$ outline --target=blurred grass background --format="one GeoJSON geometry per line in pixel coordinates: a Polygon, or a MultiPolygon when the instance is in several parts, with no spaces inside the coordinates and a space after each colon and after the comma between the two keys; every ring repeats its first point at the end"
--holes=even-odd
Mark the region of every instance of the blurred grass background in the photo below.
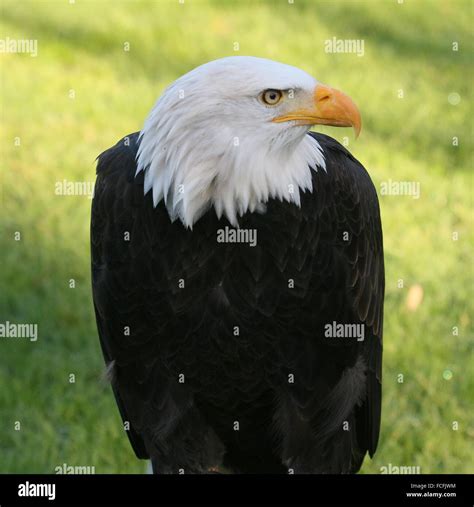
{"type": "Polygon", "coordinates": [[[474,471],[472,295],[472,108],[472,2],[459,0],[315,1],[184,1],[62,1],[2,0],[0,39],[38,39],[38,56],[1,53],[1,254],[2,262],[1,322],[38,323],[39,341],[0,338],[0,472],[51,473],[60,464],[95,466],[96,473],[142,473],[146,464],[134,458],[110,390],[100,379],[103,365],[92,311],[89,266],[89,217],[91,200],[84,196],[55,196],[56,181],[94,181],[96,156],[126,134],[139,130],[154,101],[170,82],[201,63],[228,55],[255,55],[293,64],[352,96],[361,109],[364,128],[356,143],[348,130],[323,129],[340,140],[348,136],[352,153],[367,167],[377,187],[388,180],[421,182],[421,198],[380,195],[385,239],[387,281],[384,358],[384,389],[382,432],[377,455],[362,466],[365,473],[380,473],[381,466],[419,466],[422,473],[465,473],[474,471]],[[324,53],[325,39],[364,39],[365,55],[324,53]],[[450,105],[448,94],[459,93],[460,104],[450,105]],[[459,146],[452,146],[453,136],[459,137],[459,146]],[[16,231],[21,232],[21,241],[13,240],[16,231]]]}

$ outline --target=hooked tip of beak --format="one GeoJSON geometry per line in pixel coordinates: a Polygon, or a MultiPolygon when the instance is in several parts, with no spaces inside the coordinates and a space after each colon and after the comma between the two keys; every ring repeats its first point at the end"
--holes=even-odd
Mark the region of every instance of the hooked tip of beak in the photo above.
{"type": "Polygon", "coordinates": [[[338,90],[323,84],[318,84],[315,89],[314,93],[315,113],[319,121],[315,124],[321,124],[334,126],[353,127],[356,140],[361,132],[361,125],[362,127],[360,112],[356,105],[349,96],[338,90]]]}

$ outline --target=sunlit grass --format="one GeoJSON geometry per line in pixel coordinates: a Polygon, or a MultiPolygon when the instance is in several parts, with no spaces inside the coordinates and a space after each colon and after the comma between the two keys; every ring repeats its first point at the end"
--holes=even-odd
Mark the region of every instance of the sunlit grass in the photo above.
{"type": "Polygon", "coordinates": [[[421,182],[421,198],[380,196],[385,237],[387,285],[386,300],[383,422],[379,449],[373,461],[367,460],[362,471],[376,474],[384,464],[420,466],[423,473],[472,472],[474,455],[472,349],[472,268],[469,256],[472,239],[470,110],[472,65],[471,9],[469,1],[397,1],[245,2],[165,1],[161,2],[91,1],[3,1],[0,37],[38,39],[38,56],[1,54],[2,182],[2,321],[38,323],[40,336],[36,343],[0,340],[0,472],[52,472],[57,465],[94,465],[97,473],[142,472],[145,464],[136,460],[121,427],[121,421],[109,388],[100,381],[102,362],[91,304],[88,239],[90,198],[58,196],[54,193],[56,181],[94,180],[94,158],[124,135],[138,130],[157,96],[176,77],[206,61],[233,54],[264,56],[302,67],[322,81],[350,93],[362,110],[364,129],[356,143],[349,131],[323,129],[337,139],[349,138],[349,149],[367,167],[378,189],[387,179],[421,182]],[[365,39],[365,56],[324,53],[324,40],[332,37],[365,39]],[[424,300],[414,312],[405,308],[408,289],[416,283],[424,288],[424,300]],[[461,95],[460,105],[450,105],[447,96],[454,91],[461,95]],[[446,370],[453,372],[450,381],[442,377],[446,370]],[[459,42],[459,52],[452,51],[453,40],[459,42]],[[452,137],[459,137],[459,147],[452,146],[452,137]],[[21,431],[15,431],[15,421],[21,421],[21,431]],[[21,241],[14,241],[15,232],[21,232],[21,241]],[[76,383],[69,383],[69,374],[75,374],[76,383]]]}

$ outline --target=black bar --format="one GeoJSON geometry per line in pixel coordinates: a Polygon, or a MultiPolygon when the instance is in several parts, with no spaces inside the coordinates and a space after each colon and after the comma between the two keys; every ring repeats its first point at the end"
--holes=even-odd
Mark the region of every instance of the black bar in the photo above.
{"type": "Polygon", "coordinates": [[[474,505],[473,475],[347,475],[343,476],[327,475],[216,475],[166,475],[161,476],[143,475],[0,475],[0,505],[91,505],[243,505],[247,504],[270,505],[431,505],[441,506],[474,505]],[[47,496],[19,496],[19,493],[41,493],[47,496]],[[47,495],[53,496],[48,484],[55,485],[54,499],[49,500],[47,495]],[[44,487],[31,486],[44,483],[44,487]],[[417,496],[407,496],[411,494],[422,494],[417,496]]]}

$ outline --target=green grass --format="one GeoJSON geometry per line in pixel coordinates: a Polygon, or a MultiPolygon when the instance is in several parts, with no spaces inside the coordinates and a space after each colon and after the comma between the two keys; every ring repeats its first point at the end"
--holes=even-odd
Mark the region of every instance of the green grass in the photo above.
{"type": "Polygon", "coordinates": [[[421,466],[421,473],[474,473],[472,293],[472,152],[472,2],[416,0],[306,2],[186,1],[157,2],[93,1],[2,1],[0,37],[38,39],[38,56],[1,53],[2,205],[0,246],[2,265],[1,321],[39,323],[38,342],[0,338],[0,472],[53,472],[57,465],[94,465],[97,473],[143,472],[145,463],[136,460],[121,427],[121,422],[110,389],[100,380],[103,366],[92,309],[89,268],[89,198],[55,196],[55,181],[93,181],[95,156],[126,134],[139,130],[148,111],[166,84],[203,62],[233,54],[264,56],[298,66],[354,97],[362,112],[364,128],[357,142],[347,130],[323,129],[338,139],[349,136],[349,149],[365,164],[378,188],[387,179],[421,182],[421,198],[380,196],[385,237],[387,287],[386,292],[383,422],[379,449],[373,461],[365,460],[364,473],[379,473],[381,465],[421,466]],[[365,40],[365,56],[324,53],[324,40],[333,37],[365,40]],[[421,284],[425,298],[414,312],[405,307],[410,286],[421,284]],[[460,105],[449,105],[448,95],[454,91],[461,95],[460,105]],[[459,136],[459,147],[452,147],[452,136],[459,136]],[[450,381],[442,377],[446,370],[453,372],[450,381]],[[459,42],[459,52],[452,51],[452,41],[459,42]],[[76,374],[76,383],[69,383],[69,374],[76,374]],[[397,98],[398,89],[404,89],[404,99],[397,98]],[[21,241],[14,241],[15,231],[21,232],[21,241]],[[459,240],[452,241],[453,230],[459,232],[459,240]],[[15,421],[21,421],[21,431],[15,431],[15,421]],[[130,43],[130,52],[123,51],[125,41],[130,43]],[[452,334],[453,325],[459,328],[458,337],[452,334]],[[401,278],[405,287],[396,287],[401,278]]]}

